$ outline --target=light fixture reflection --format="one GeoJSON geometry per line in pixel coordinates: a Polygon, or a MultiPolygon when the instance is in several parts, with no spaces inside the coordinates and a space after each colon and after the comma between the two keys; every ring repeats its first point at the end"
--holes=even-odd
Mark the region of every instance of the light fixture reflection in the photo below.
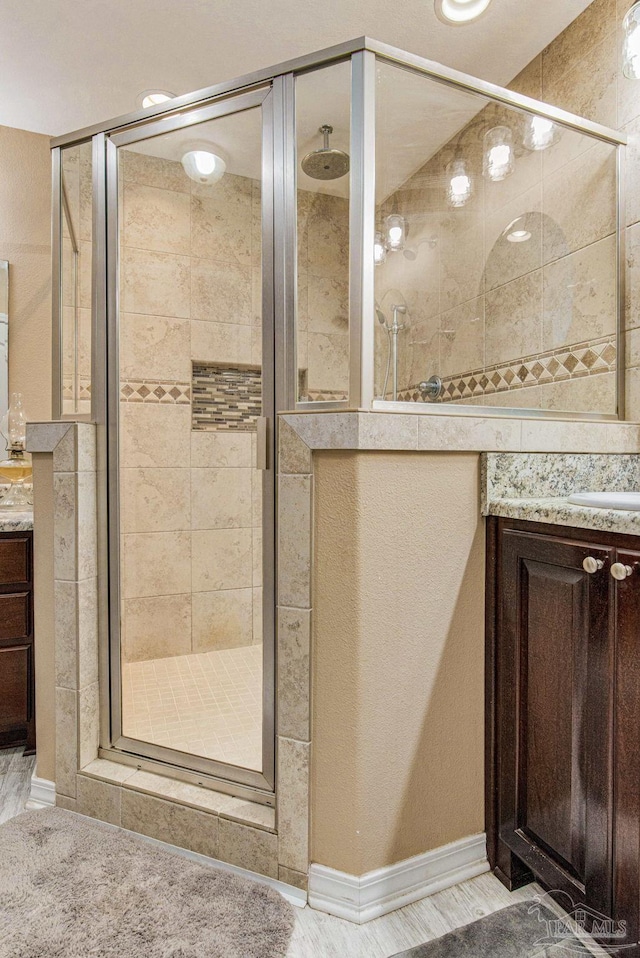
{"type": "Polygon", "coordinates": [[[224,174],[226,169],[226,163],[221,157],[209,150],[200,148],[187,151],[182,157],[182,165],[187,175],[194,181],[204,185],[212,185],[218,182],[224,174]]]}
{"type": "Polygon", "coordinates": [[[640,1],[633,5],[624,18],[623,27],[625,34],[623,49],[623,75],[630,79],[640,79],[640,1]]]}
{"type": "Polygon", "coordinates": [[[534,116],[528,119],[525,129],[523,144],[525,148],[531,151],[539,151],[547,149],[555,143],[558,138],[559,130],[557,126],[550,120],[544,117],[534,116]]]}
{"type": "Polygon", "coordinates": [[[406,234],[406,225],[404,217],[398,214],[391,214],[385,219],[386,233],[387,237],[386,242],[387,249],[390,251],[400,251],[404,249],[406,234]]]}
{"type": "Polygon", "coordinates": [[[384,237],[382,232],[378,231],[375,233],[374,246],[374,265],[382,265],[386,260],[387,256],[387,251],[384,237]]]}
{"type": "Polygon", "coordinates": [[[509,224],[504,230],[502,235],[511,243],[521,243],[530,240],[532,236],[531,232],[527,227],[526,217],[524,215],[518,217],[509,224]]]}
{"type": "Polygon", "coordinates": [[[156,90],[147,90],[138,95],[138,104],[144,109],[161,104],[175,98],[175,94],[168,91],[156,90]]]}
{"type": "Polygon", "coordinates": [[[446,167],[446,174],[448,181],[447,193],[449,204],[455,208],[461,208],[468,202],[472,195],[473,191],[473,186],[472,179],[467,169],[466,162],[462,159],[455,159],[446,167]]]}
{"type": "Polygon", "coordinates": [[[435,0],[435,10],[436,14],[440,20],[448,25],[461,26],[471,22],[475,20],[485,13],[492,0],[435,0]]]}
{"type": "Polygon", "coordinates": [[[501,181],[513,173],[515,166],[515,158],[512,132],[508,127],[500,126],[488,131],[484,138],[484,157],[483,172],[486,178],[496,182],[501,181]]]}

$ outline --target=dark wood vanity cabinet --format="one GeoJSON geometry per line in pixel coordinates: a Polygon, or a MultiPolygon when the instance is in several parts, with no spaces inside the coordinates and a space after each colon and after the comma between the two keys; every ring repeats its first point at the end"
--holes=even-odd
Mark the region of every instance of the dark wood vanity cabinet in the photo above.
{"type": "MultiPolygon", "coordinates": [[[[640,875],[640,541],[630,536],[495,518],[488,521],[487,602],[487,819],[488,857],[495,872],[510,889],[536,878],[567,909],[583,906],[588,914],[626,922],[626,945],[640,941],[639,919],[640,875]],[[610,572],[616,562],[631,573],[620,582],[610,572]]],[[[640,949],[627,948],[624,954],[640,956],[640,949]]]]}
{"type": "Polygon", "coordinates": [[[0,534],[0,748],[25,745],[25,755],[35,752],[35,687],[34,660],[32,531],[0,534]]]}

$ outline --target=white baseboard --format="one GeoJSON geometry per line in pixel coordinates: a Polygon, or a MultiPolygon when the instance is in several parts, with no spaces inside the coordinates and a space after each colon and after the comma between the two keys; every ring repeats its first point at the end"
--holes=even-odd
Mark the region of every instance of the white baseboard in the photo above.
{"type": "Polygon", "coordinates": [[[25,805],[26,810],[32,810],[56,805],[56,788],[54,782],[37,777],[34,772],[31,779],[31,784],[29,797],[25,805]]]}
{"type": "Polygon", "coordinates": [[[340,918],[361,924],[459,883],[477,876],[489,870],[486,854],[486,836],[481,834],[463,839],[404,861],[358,876],[351,875],[319,864],[311,864],[309,875],[309,906],[340,918]]]}

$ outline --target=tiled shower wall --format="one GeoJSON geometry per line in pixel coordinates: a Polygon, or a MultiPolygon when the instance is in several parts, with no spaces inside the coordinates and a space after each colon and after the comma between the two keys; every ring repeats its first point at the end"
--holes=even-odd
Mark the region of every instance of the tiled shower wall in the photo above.
{"type": "MultiPolygon", "coordinates": [[[[407,327],[400,335],[400,399],[421,399],[417,384],[435,374],[443,378],[443,401],[612,413],[615,409],[616,320],[615,151],[609,146],[566,130],[549,150],[530,153],[519,147],[524,129],[522,116],[501,106],[489,105],[381,206],[379,219],[393,211],[405,215],[409,226],[408,246],[419,254],[412,261],[394,252],[375,273],[379,300],[387,287],[397,287],[407,300],[407,327]],[[516,149],[516,172],[500,183],[489,182],[481,176],[484,132],[501,124],[513,130],[516,149]],[[446,167],[459,153],[474,175],[474,195],[462,209],[448,207],[446,167]],[[511,223],[522,215],[531,240],[514,244],[505,238],[511,223]]],[[[549,50],[538,61],[540,81],[543,61],[551,64],[545,83],[534,83],[536,67],[534,63],[515,84],[520,91],[590,117],[587,103],[557,96],[556,73],[568,67],[570,62],[549,50]]],[[[387,352],[382,333],[378,332],[379,355],[383,361],[387,352]]],[[[615,127],[610,117],[591,116],[615,127]]],[[[378,362],[378,384],[384,367],[378,362]]]]}
{"type": "MultiPolygon", "coordinates": [[[[255,469],[255,433],[252,421],[235,430],[230,416],[221,429],[210,404],[200,402],[192,415],[193,392],[214,394],[222,367],[247,370],[247,381],[255,378],[261,367],[261,240],[260,183],[227,173],[213,188],[196,185],[184,174],[181,163],[121,150],[121,343],[120,348],[123,613],[122,627],[125,662],[252,644],[261,641],[261,473],[255,469]]],[[[300,242],[304,258],[301,271],[303,321],[299,349],[305,383],[324,393],[344,386],[348,378],[346,289],[334,273],[348,270],[348,201],[302,193],[300,242]]]]}
{"type": "Polygon", "coordinates": [[[257,181],[228,174],[213,188],[196,185],[185,175],[180,163],[122,150],[121,247],[122,305],[120,349],[123,613],[123,649],[126,662],[250,644],[261,639],[261,474],[255,470],[255,435],[192,429],[192,363],[240,365],[261,368],[260,189],[257,181]]]}

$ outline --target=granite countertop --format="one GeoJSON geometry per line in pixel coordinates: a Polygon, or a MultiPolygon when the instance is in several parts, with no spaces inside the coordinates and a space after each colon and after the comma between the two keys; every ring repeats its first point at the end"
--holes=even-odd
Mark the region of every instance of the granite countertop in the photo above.
{"type": "Polygon", "coordinates": [[[0,505],[0,532],[11,532],[28,531],[33,529],[33,511],[3,510],[0,505]]]}
{"type": "Polygon", "coordinates": [[[541,498],[500,498],[488,500],[486,514],[495,516],[582,528],[630,534],[640,536],[640,512],[635,511],[592,508],[570,504],[567,498],[559,497],[545,497],[541,498]]]}
{"type": "Polygon", "coordinates": [[[640,512],[587,507],[570,504],[568,498],[573,492],[640,490],[640,454],[547,454],[525,453],[515,454],[489,453],[482,456],[482,514],[589,529],[640,535],[640,512]]]}

